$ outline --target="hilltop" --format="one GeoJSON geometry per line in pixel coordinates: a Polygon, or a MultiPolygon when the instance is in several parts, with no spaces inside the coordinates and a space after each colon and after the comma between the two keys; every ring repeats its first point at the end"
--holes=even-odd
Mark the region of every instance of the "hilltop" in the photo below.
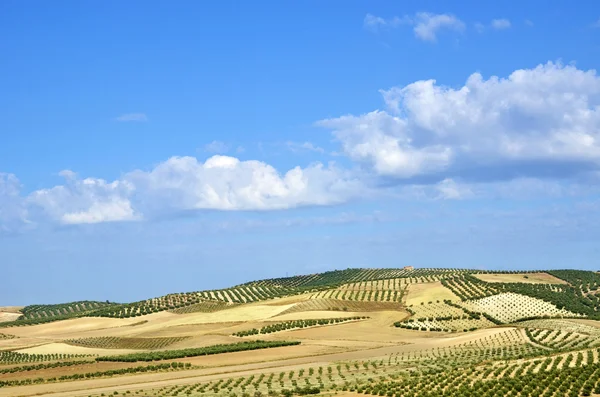
{"type": "Polygon", "coordinates": [[[503,389],[520,391],[521,395],[584,395],[595,390],[600,374],[600,274],[591,271],[567,270],[497,272],[462,269],[348,269],[315,274],[253,281],[225,289],[170,294],[131,303],[82,301],[53,305],[42,304],[0,309],[0,396],[28,395],[101,396],[117,392],[150,396],[205,395],[222,397],[324,393],[366,393],[396,396],[430,395],[457,395],[470,387],[476,395],[491,395],[503,389]]]}

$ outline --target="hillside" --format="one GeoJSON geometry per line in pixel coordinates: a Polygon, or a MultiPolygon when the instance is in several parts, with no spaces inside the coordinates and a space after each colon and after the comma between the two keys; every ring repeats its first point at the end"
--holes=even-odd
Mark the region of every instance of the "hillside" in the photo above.
{"type": "Polygon", "coordinates": [[[497,272],[461,269],[348,269],[315,274],[253,281],[225,289],[179,293],[128,303],[82,301],[53,305],[42,304],[0,309],[0,367],[0,396],[20,395],[98,396],[119,393],[153,396],[203,395],[228,397],[342,392],[399,396],[464,394],[468,387],[490,396],[505,389],[533,396],[585,395],[599,390],[600,366],[600,274],[577,270],[555,270],[543,272],[497,272]]]}

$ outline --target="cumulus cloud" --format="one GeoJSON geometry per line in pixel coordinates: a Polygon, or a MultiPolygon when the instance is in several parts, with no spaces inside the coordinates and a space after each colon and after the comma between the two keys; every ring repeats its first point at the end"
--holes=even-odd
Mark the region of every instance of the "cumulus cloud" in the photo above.
{"type": "Polygon", "coordinates": [[[175,212],[191,210],[278,210],[305,206],[338,204],[364,192],[364,187],[359,179],[332,164],[326,165],[315,163],[305,168],[295,167],[282,175],[271,165],[258,161],[241,161],[234,157],[215,155],[203,162],[193,157],[173,157],[159,164],[150,171],[137,170],[126,174],[118,180],[111,182],[96,178],[81,179],[71,171],[63,171],[59,174],[65,178],[64,184],[35,191],[25,198],[20,198],[16,178],[10,176],[0,180],[0,221],[6,223],[4,213],[17,214],[7,197],[12,198],[20,205],[25,205],[51,221],[66,224],[84,224],[121,221],[132,221],[175,212]]]}
{"type": "Polygon", "coordinates": [[[92,178],[79,179],[72,171],[67,170],[60,173],[65,179],[65,184],[35,191],[27,197],[27,203],[33,207],[39,209],[52,220],[65,224],[100,223],[105,222],[138,220],[142,217],[133,208],[129,197],[136,188],[127,181],[106,182],[104,179],[92,178]]]}
{"type": "MultiPolygon", "coordinates": [[[[378,174],[404,179],[433,174],[442,179],[452,174],[468,175],[481,170],[501,169],[505,172],[517,172],[521,176],[532,176],[536,172],[549,172],[556,175],[560,172],[572,172],[586,167],[597,167],[600,161],[600,79],[593,70],[585,71],[555,63],[548,63],[532,69],[515,70],[508,78],[492,77],[486,80],[480,73],[473,73],[461,88],[444,87],[431,80],[418,81],[408,85],[381,91],[388,110],[321,120],[318,124],[331,130],[342,146],[343,152],[353,160],[367,165],[378,174]],[[511,165],[523,167],[511,171],[511,165]],[[547,165],[558,166],[551,169],[547,165]]],[[[494,172],[488,172],[486,177],[493,178],[494,172]]]]}
{"type": "Polygon", "coordinates": [[[507,19],[502,18],[500,19],[493,19],[491,23],[491,27],[496,30],[500,30],[507,29],[511,27],[511,22],[507,19]]]}
{"type": "MultiPolygon", "coordinates": [[[[591,184],[600,187],[600,79],[593,70],[585,71],[571,65],[550,62],[531,69],[516,70],[505,78],[493,76],[486,79],[479,73],[471,74],[462,87],[446,87],[433,80],[424,80],[380,91],[387,109],[357,115],[348,115],[319,121],[318,125],[329,129],[340,145],[340,152],[362,168],[350,171],[333,164],[316,163],[281,172],[271,165],[257,160],[243,161],[233,156],[215,155],[203,161],[193,157],[172,157],[149,170],[139,170],[127,173],[112,182],[97,178],[81,178],[69,169],[61,172],[64,183],[22,196],[20,182],[11,174],[0,174],[0,231],[12,231],[45,219],[64,224],[79,224],[138,220],[181,211],[217,210],[228,211],[257,211],[280,210],[305,206],[333,205],[370,194],[379,186],[381,192],[420,199],[459,199],[497,196],[501,197],[571,195],[584,194],[591,184]]],[[[289,147],[298,150],[323,151],[309,142],[290,143],[289,147]]]]}
{"type": "Polygon", "coordinates": [[[115,118],[116,121],[123,122],[147,122],[148,118],[146,114],[142,113],[127,113],[129,114],[124,114],[119,116],[115,118]]]}
{"type": "Polygon", "coordinates": [[[361,183],[346,172],[336,168],[333,164],[326,166],[318,162],[305,168],[295,167],[282,175],[271,165],[258,161],[241,161],[234,157],[216,155],[208,159],[203,163],[192,157],[173,157],[157,166],[151,172],[137,171],[126,175],[125,179],[135,186],[141,196],[153,198],[149,205],[156,208],[145,208],[152,212],[167,208],[186,209],[243,210],[269,210],[284,209],[312,205],[329,205],[343,202],[360,192],[361,183]]]}
{"type": "Polygon", "coordinates": [[[415,36],[421,40],[433,42],[437,40],[437,34],[442,30],[451,30],[460,32],[465,29],[465,24],[459,19],[451,14],[436,14],[425,12],[420,12],[413,15],[406,15],[402,17],[395,17],[387,19],[369,14],[364,17],[363,25],[367,30],[377,31],[383,28],[395,28],[404,25],[412,25],[415,36]]]}

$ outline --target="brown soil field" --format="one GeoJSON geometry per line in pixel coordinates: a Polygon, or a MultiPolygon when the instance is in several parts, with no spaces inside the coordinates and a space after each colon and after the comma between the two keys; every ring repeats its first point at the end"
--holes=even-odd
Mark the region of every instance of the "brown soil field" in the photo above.
{"type": "Polygon", "coordinates": [[[547,273],[539,272],[541,273],[504,274],[496,274],[492,273],[484,274],[474,274],[473,276],[478,278],[483,281],[493,283],[495,282],[500,283],[518,283],[541,284],[567,284],[566,282],[547,273]]]}
{"type": "Polygon", "coordinates": [[[442,301],[447,299],[455,301],[460,300],[451,290],[443,286],[439,281],[436,282],[409,284],[408,291],[405,301],[407,306],[421,304],[421,302],[442,301]]]}

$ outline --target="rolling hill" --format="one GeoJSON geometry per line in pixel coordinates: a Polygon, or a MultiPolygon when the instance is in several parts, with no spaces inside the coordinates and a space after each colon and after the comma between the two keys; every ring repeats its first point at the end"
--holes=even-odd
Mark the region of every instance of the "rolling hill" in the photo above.
{"type": "Polygon", "coordinates": [[[352,269],[254,281],[224,289],[177,293],[130,303],[83,301],[0,309],[0,396],[22,395],[101,396],[120,394],[152,396],[212,396],[235,397],[324,393],[365,394],[392,396],[448,396],[459,395],[572,396],[600,394],[600,273],[578,270],[501,272],[461,269],[352,269]]]}

